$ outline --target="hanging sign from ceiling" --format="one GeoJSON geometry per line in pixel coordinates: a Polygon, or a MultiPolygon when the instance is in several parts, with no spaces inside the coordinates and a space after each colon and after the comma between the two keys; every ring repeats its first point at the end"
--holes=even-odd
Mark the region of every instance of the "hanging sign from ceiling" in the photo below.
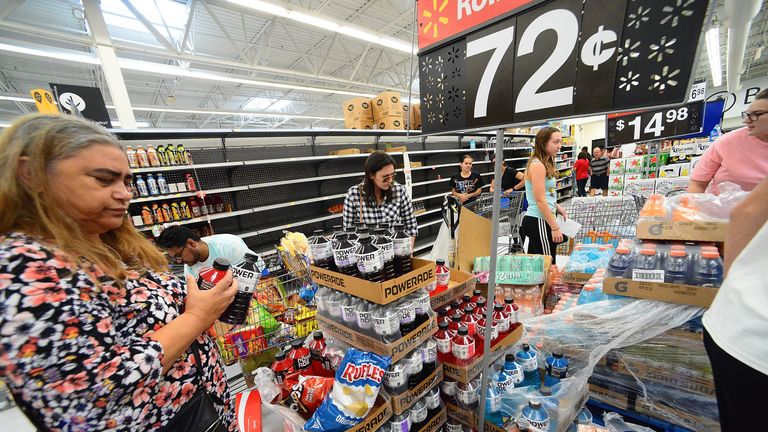
{"type": "MultiPolygon", "coordinates": [[[[423,133],[437,133],[549,120],[566,117],[682,103],[686,97],[701,30],[709,0],[691,0],[675,2],[661,2],[653,0],[553,0],[542,2],[528,2],[530,7],[518,13],[490,21],[464,36],[454,38],[446,37],[443,44],[434,44],[419,53],[419,75],[423,133]]],[[[470,5],[497,6],[505,1],[469,0],[470,5]]],[[[434,0],[419,0],[419,11],[434,4],[434,0]]],[[[420,21],[420,36],[426,26],[420,21]]],[[[449,1],[446,5],[466,3],[449,1]]]]}
{"type": "Polygon", "coordinates": [[[626,144],[700,133],[702,130],[704,118],[704,101],[696,101],[680,106],[648,111],[620,116],[609,116],[607,123],[607,146],[611,147],[626,144]]]}

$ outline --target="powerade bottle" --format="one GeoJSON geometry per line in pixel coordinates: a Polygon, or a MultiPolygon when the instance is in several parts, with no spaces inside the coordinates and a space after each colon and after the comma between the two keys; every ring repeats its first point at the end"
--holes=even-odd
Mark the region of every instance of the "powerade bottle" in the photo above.
{"type": "Polygon", "coordinates": [[[330,238],[330,239],[332,243],[336,241],[339,235],[343,232],[343,228],[342,225],[335,225],[331,228],[333,233],[330,238]]]}
{"type": "Polygon", "coordinates": [[[240,325],[244,324],[248,313],[251,299],[252,299],[259,281],[261,273],[258,268],[257,263],[259,256],[250,252],[246,252],[243,262],[237,264],[232,267],[233,276],[238,282],[238,291],[233,301],[219,318],[220,321],[235,325],[240,325]]]}
{"type": "Polygon", "coordinates": [[[383,228],[376,228],[374,231],[374,239],[373,243],[380,249],[383,262],[384,276],[384,280],[392,279],[396,277],[394,263],[394,247],[391,238],[386,235],[386,230],[383,228]]]}
{"type": "Polygon", "coordinates": [[[546,371],[543,383],[541,389],[542,394],[548,395],[552,395],[552,387],[560,382],[560,380],[566,377],[569,365],[568,359],[563,356],[563,351],[558,349],[553,351],[551,356],[547,357],[546,362],[546,371]]]}
{"type": "Polygon", "coordinates": [[[626,278],[629,274],[631,278],[631,270],[635,257],[627,246],[622,246],[617,248],[614,254],[610,259],[605,276],[610,277],[626,278]]]}
{"type": "Polygon", "coordinates": [[[683,248],[669,250],[669,255],[665,263],[664,269],[665,271],[665,282],[673,284],[686,284],[688,280],[688,256],[686,252],[683,248]]]}
{"type": "Polygon", "coordinates": [[[391,394],[396,395],[402,394],[408,390],[408,374],[406,370],[406,366],[407,358],[403,358],[401,361],[393,362],[384,374],[383,383],[384,388],[391,394]]]}
{"type": "Polygon", "coordinates": [[[383,262],[380,249],[372,243],[372,239],[365,228],[360,232],[359,243],[355,252],[355,259],[360,277],[366,280],[374,282],[381,282],[385,279],[382,265],[383,262]]]}
{"type": "Polygon", "coordinates": [[[315,230],[312,238],[309,244],[311,255],[315,265],[322,268],[330,270],[335,270],[335,266],[333,256],[333,252],[331,243],[323,234],[323,230],[315,230]]]}
{"type": "Polygon", "coordinates": [[[356,243],[358,240],[358,235],[356,231],[355,227],[348,227],[344,229],[344,231],[347,235],[347,240],[351,242],[352,243],[356,243]]]}
{"type": "Polygon", "coordinates": [[[531,349],[529,344],[523,343],[520,351],[515,354],[516,361],[522,366],[524,378],[520,386],[523,387],[534,386],[538,388],[540,385],[540,379],[538,369],[537,351],[531,349]]]}
{"type": "Polygon", "coordinates": [[[347,234],[340,234],[338,237],[338,242],[333,250],[334,262],[339,272],[352,276],[357,276],[357,269],[355,253],[356,246],[347,240],[347,234]]]}
{"type": "Polygon", "coordinates": [[[403,224],[396,224],[395,227],[396,232],[393,238],[394,256],[394,267],[396,276],[400,276],[411,271],[411,257],[412,253],[411,244],[411,237],[405,233],[403,224]]]}
{"type": "Polygon", "coordinates": [[[503,365],[503,372],[508,376],[511,381],[510,385],[504,388],[507,391],[512,391],[513,387],[521,387],[524,380],[524,372],[522,366],[515,360],[515,354],[509,353],[505,355],[505,359],[503,365]]]}
{"type": "Polygon", "coordinates": [[[697,285],[708,287],[714,287],[718,288],[721,286],[723,278],[723,264],[718,251],[714,250],[707,250],[702,252],[698,261],[697,266],[695,281],[697,285]]]}
{"type": "Polygon", "coordinates": [[[148,174],[147,177],[147,184],[149,191],[150,195],[155,196],[160,194],[160,191],[157,182],[152,174],[148,174]]]}
{"type": "Polygon", "coordinates": [[[502,394],[497,387],[493,385],[489,385],[487,388],[485,402],[486,411],[485,418],[497,427],[503,427],[505,414],[502,409],[502,394]]]}
{"type": "Polygon", "coordinates": [[[444,259],[437,259],[436,262],[435,274],[436,280],[436,285],[433,295],[447,290],[450,280],[450,269],[447,267],[444,259]]]}
{"type": "Polygon", "coordinates": [[[432,309],[429,294],[424,289],[420,289],[406,296],[414,302],[415,310],[415,322],[414,326],[418,327],[427,322],[430,317],[430,313],[432,309]]]}
{"type": "Polygon", "coordinates": [[[199,273],[198,284],[198,288],[202,290],[207,290],[212,288],[227,275],[226,274],[230,267],[230,261],[224,258],[216,258],[214,261],[213,266],[202,269],[199,273]]]}
{"type": "Polygon", "coordinates": [[[149,191],[147,187],[147,185],[145,181],[141,175],[137,175],[136,182],[136,187],[141,197],[148,197],[149,195],[149,191]]]}
{"type": "Polygon", "coordinates": [[[427,420],[427,415],[428,413],[426,401],[422,398],[415,403],[410,410],[410,417],[412,424],[412,431],[419,431],[424,427],[427,420]]]}
{"type": "Polygon", "coordinates": [[[405,365],[408,376],[407,381],[407,386],[408,390],[412,390],[424,379],[423,362],[421,353],[419,349],[415,350],[404,358],[405,365]]]}
{"type": "Polygon", "coordinates": [[[550,419],[549,415],[542,406],[540,401],[536,399],[529,400],[528,406],[524,407],[522,411],[522,416],[530,425],[530,426],[539,430],[546,431],[549,429],[550,419]]]}

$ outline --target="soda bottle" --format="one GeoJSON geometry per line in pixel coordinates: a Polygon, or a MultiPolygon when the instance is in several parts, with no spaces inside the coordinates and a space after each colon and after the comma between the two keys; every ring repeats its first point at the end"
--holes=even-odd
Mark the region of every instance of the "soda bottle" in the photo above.
{"type": "Polygon", "coordinates": [[[391,432],[410,432],[412,424],[411,421],[410,416],[407,412],[403,412],[390,418],[389,423],[391,427],[391,432]]]}
{"type": "Polygon", "coordinates": [[[515,359],[521,366],[523,370],[523,382],[521,383],[521,387],[535,386],[536,387],[540,387],[540,379],[538,371],[538,365],[537,352],[531,349],[530,345],[526,343],[523,343],[520,351],[515,354],[515,359]]]}
{"type": "Polygon", "coordinates": [[[373,308],[372,315],[374,332],[380,339],[386,343],[390,343],[396,341],[401,337],[400,326],[400,321],[398,311],[390,305],[384,305],[373,308]]]}
{"type": "Polygon", "coordinates": [[[546,371],[543,383],[541,389],[542,394],[548,395],[552,395],[552,387],[557,384],[560,383],[561,379],[565,378],[568,370],[569,364],[568,359],[563,356],[562,350],[558,349],[553,351],[551,356],[547,357],[545,371],[546,371]]]}
{"type": "Polygon", "coordinates": [[[405,364],[406,358],[403,358],[401,361],[393,362],[385,373],[383,381],[384,388],[391,394],[396,395],[402,394],[408,390],[408,373],[405,364]]]}
{"type": "Polygon", "coordinates": [[[374,244],[380,249],[383,262],[384,276],[384,280],[387,280],[395,278],[394,259],[394,249],[392,240],[386,234],[385,230],[382,228],[378,228],[374,230],[375,237],[374,244]]]}
{"type": "Polygon", "coordinates": [[[139,168],[138,164],[137,155],[136,151],[131,147],[133,146],[127,146],[126,149],[126,155],[129,163],[129,167],[132,168],[139,168]]]}
{"type": "Polygon", "coordinates": [[[458,333],[458,329],[462,324],[462,316],[464,315],[458,312],[454,312],[451,316],[450,318],[451,320],[449,324],[449,329],[453,332],[458,333]]]}
{"type": "Polygon", "coordinates": [[[472,309],[469,305],[464,308],[464,313],[461,319],[461,324],[467,328],[469,335],[474,337],[477,333],[477,322],[478,320],[472,309]]]}
{"type": "Polygon", "coordinates": [[[471,363],[476,355],[475,346],[475,339],[469,334],[466,326],[460,326],[457,334],[452,341],[452,353],[455,358],[458,365],[467,365],[471,363]]]}
{"type": "Polygon", "coordinates": [[[548,431],[550,420],[549,415],[542,406],[540,401],[536,399],[530,399],[528,406],[524,407],[522,411],[522,418],[524,419],[533,427],[543,431],[548,431]]]}
{"type": "Polygon", "coordinates": [[[510,377],[511,383],[511,387],[505,388],[509,391],[511,391],[512,387],[517,387],[522,386],[524,378],[524,372],[521,365],[517,362],[514,354],[510,353],[505,355],[505,359],[503,365],[503,371],[510,377]]]}
{"type": "Polygon", "coordinates": [[[150,166],[152,167],[156,167],[161,165],[156,151],[152,145],[149,145],[147,151],[147,158],[150,166]]]}
{"type": "Polygon", "coordinates": [[[664,282],[674,284],[686,284],[688,279],[688,256],[686,252],[683,248],[669,250],[669,255],[664,265],[665,277],[664,282]]]}
{"type": "Polygon", "coordinates": [[[412,250],[411,245],[411,237],[405,233],[403,224],[396,224],[395,227],[396,232],[393,238],[395,275],[400,276],[409,272],[412,270],[411,261],[412,250]]]}
{"type": "Polygon", "coordinates": [[[417,431],[421,430],[425,426],[427,419],[427,414],[428,414],[426,401],[422,398],[415,403],[411,408],[410,417],[412,425],[412,430],[417,431]]]}
{"type": "Polygon", "coordinates": [[[484,304],[488,302],[487,301],[483,295],[482,297],[482,293],[481,290],[476,289],[472,291],[474,292],[470,298],[471,302],[476,304],[481,300],[482,300],[484,304]]]}
{"type": "Polygon", "coordinates": [[[373,244],[367,230],[363,230],[359,237],[359,243],[355,251],[355,260],[360,277],[366,280],[374,282],[381,282],[385,279],[382,265],[383,261],[380,250],[377,246],[373,244]]]}
{"type": "Polygon", "coordinates": [[[147,178],[147,185],[149,190],[149,194],[153,196],[159,195],[160,194],[158,185],[153,175],[148,173],[147,178]]]}
{"type": "Polygon", "coordinates": [[[149,195],[149,191],[148,189],[145,181],[141,175],[137,175],[136,182],[136,187],[141,197],[148,197],[149,195]]]}
{"type": "Polygon", "coordinates": [[[260,278],[260,273],[256,267],[256,263],[259,257],[251,252],[245,252],[244,261],[237,264],[232,267],[233,276],[238,282],[238,291],[233,301],[219,318],[220,321],[235,325],[240,325],[244,324],[249,310],[251,300],[254,294],[260,278]]]}
{"type": "Polygon", "coordinates": [[[460,382],[457,385],[456,397],[459,408],[467,410],[474,410],[478,405],[478,386],[475,380],[470,380],[469,384],[460,382]]]}
{"type": "Polygon", "coordinates": [[[423,289],[419,289],[408,296],[414,303],[415,307],[415,321],[414,328],[416,328],[427,322],[430,317],[432,309],[429,295],[427,291],[423,289]]]}
{"type": "Polygon", "coordinates": [[[494,307],[494,311],[492,316],[493,320],[498,326],[498,332],[500,338],[502,335],[506,335],[510,330],[510,317],[504,310],[504,305],[495,302],[494,307]]]}
{"type": "Polygon", "coordinates": [[[395,306],[399,320],[399,327],[400,333],[404,336],[412,332],[416,327],[416,323],[415,319],[416,315],[416,308],[414,302],[407,297],[405,297],[397,302],[395,306]]]}
{"type": "Polygon", "coordinates": [[[436,370],[437,366],[437,349],[436,342],[430,338],[421,345],[420,350],[423,366],[423,378],[430,376],[436,370]]]}
{"type": "Polygon", "coordinates": [[[718,251],[715,247],[714,250],[706,250],[702,251],[697,265],[696,278],[696,282],[699,286],[720,288],[723,280],[723,264],[718,251]]]}
{"type": "Polygon", "coordinates": [[[631,277],[631,269],[635,258],[628,247],[624,246],[620,246],[616,250],[614,254],[609,261],[606,273],[606,277],[612,277],[625,278],[629,276],[631,277]]]}
{"type": "Polygon", "coordinates": [[[184,144],[178,144],[176,148],[176,156],[178,164],[183,165],[185,165],[189,164],[189,160],[188,160],[186,151],[183,145],[184,144]]]}
{"type": "Polygon", "coordinates": [[[273,362],[270,368],[273,372],[276,378],[278,384],[282,385],[284,381],[286,376],[294,372],[293,365],[293,361],[287,358],[286,352],[281,350],[276,354],[273,362]]]}
{"type": "Polygon", "coordinates": [[[486,301],[484,298],[480,298],[475,304],[477,305],[473,308],[472,312],[476,317],[478,320],[482,317],[485,317],[487,312],[486,301]]]}
{"type": "Polygon", "coordinates": [[[433,295],[447,290],[450,280],[450,270],[445,264],[445,259],[437,259],[436,262],[435,274],[436,280],[436,287],[433,295]]]}
{"type": "Polygon", "coordinates": [[[350,295],[343,294],[344,298],[340,305],[341,313],[342,323],[349,328],[353,329],[357,329],[357,318],[355,314],[355,310],[360,302],[360,299],[350,295]]]}
{"type": "Polygon", "coordinates": [[[329,270],[335,270],[335,266],[333,260],[333,252],[330,241],[324,236],[322,230],[315,230],[314,234],[309,243],[310,251],[314,265],[329,270]]]}
{"type": "Polygon", "coordinates": [[[199,273],[199,277],[197,283],[200,290],[207,290],[212,288],[225,277],[230,267],[230,261],[224,258],[216,258],[213,263],[213,266],[202,269],[199,273]]]}
{"type": "Polygon", "coordinates": [[[150,167],[148,156],[146,151],[142,146],[138,146],[136,151],[137,163],[138,167],[142,168],[146,168],[150,167]]]}
{"type": "Polygon", "coordinates": [[[292,349],[289,354],[288,358],[292,360],[294,365],[294,370],[298,372],[303,371],[309,369],[311,362],[311,353],[309,348],[305,347],[300,339],[292,341],[292,349]]]}
{"type": "Polygon", "coordinates": [[[427,417],[431,419],[437,415],[441,409],[441,397],[439,387],[435,387],[428,391],[424,398],[426,404],[427,412],[427,417]]]}
{"type": "Polygon", "coordinates": [[[347,236],[348,241],[352,243],[357,243],[359,238],[358,234],[356,232],[356,228],[352,226],[350,227],[346,227],[344,230],[347,236]]]}
{"type": "Polygon", "coordinates": [[[356,326],[363,334],[370,335],[374,333],[373,329],[373,325],[372,312],[373,304],[364,300],[359,304],[358,304],[354,311],[356,322],[356,326]]]}
{"type": "Polygon", "coordinates": [[[420,350],[416,349],[410,354],[404,357],[404,361],[407,374],[408,374],[407,385],[408,390],[413,390],[422,381],[424,376],[423,371],[423,362],[420,350]]]}
{"type": "Polygon", "coordinates": [[[502,394],[496,386],[492,385],[487,385],[485,403],[486,410],[485,419],[498,427],[503,427],[504,423],[504,418],[505,416],[502,410],[502,394]]]}
{"type": "Polygon", "coordinates": [[[451,349],[453,334],[448,328],[448,322],[443,322],[438,324],[438,330],[433,336],[436,346],[438,358],[442,361],[450,360],[452,355],[452,349],[451,349]]]}
{"type": "Polygon", "coordinates": [[[338,242],[335,249],[333,249],[334,262],[339,272],[352,276],[357,276],[357,267],[355,257],[355,251],[356,245],[348,241],[346,234],[340,234],[338,238],[338,242]]]}

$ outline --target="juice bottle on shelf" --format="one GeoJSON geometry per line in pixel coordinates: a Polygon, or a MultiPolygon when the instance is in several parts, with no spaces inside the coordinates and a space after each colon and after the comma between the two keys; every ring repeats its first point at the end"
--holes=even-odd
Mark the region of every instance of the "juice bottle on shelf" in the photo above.
{"type": "Polygon", "coordinates": [[[240,325],[244,324],[249,311],[250,303],[260,279],[261,273],[257,265],[259,256],[250,252],[245,252],[244,261],[232,266],[233,277],[238,281],[238,290],[233,301],[219,318],[220,321],[235,325],[240,325]]]}
{"type": "Polygon", "coordinates": [[[194,218],[198,218],[202,216],[202,213],[199,206],[197,199],[191,196],[188,200],[189,204],[189,208],[191,212],[192,217],[194,218]]]}
{"type": "Polygon", "coordinates": [[[474,337],[477,333],[477,322],[478,320],[475,314],[473,314],[473,310],[470,306],[466,306],[464,310],[464,314],[461,318],[461,325],[466,327],[469,335],[474,337]]]}
{"type": "Polygon", "coordinates": [[[394,247],[391,238],[386,235],[386,230],[383,228],[376,228],[374,231],[374,238],[373,243],[381,250],[382,266],[384,273],[384,280],[389,280],[395,278],[394,257],[394,247]]]}
{"type": "Polygon", "coordinates": [[[202,290],[207,290],[212,288],[225,277],[230,267],[230,262],[224,258],[216,258],[214,261],[213,266],[202,269],[199,273],[198,284],[198,288],[202,290]]]}
{"type": "Polygon", "coordinates": [[[718,288],[721,286],[723,279],[723,264],[718,251],[714,248],[702,250],[697,264],[696,279],[696,283],[701,286],[718,288]]]}
{"type": "Polygon", "coordinates": [[[147,185],[149,190],[149,194],[152,196],[156,196],[160,194],[159,188],[157,183],[153,175],[148,173],[147,178],[147,185]]]}
{"type": "Polygon", "coordinates": [[[163,216],[164,222],[170,222],[174,219],[172,217],[170,205],[166,202],[167,203],[163,203],[161,207],[161,211],[163,216]]]}
{"type": "Polygon", "coordinates": [[[396,232],[393,238],[394,258],[394,262],[395,274],[398,276],[408,273],[412,270],[411,259],[412,252],[411,241],[411,237],[405,233],[403,224],[396,224],[395,226],[396,232]]]}
{"type": "Polygon", "coordinates": [[[153,219],[155,224],[161,224],[166,222],[163,216],[161,208],[159,204],[152,204],[151,208],[153,219]]]}
{"type": "Polygon", "coordinates": [[[311,364],[311,354],[310,349],[303,345],[301,339],[297,339],[292,342],[292,349],[288,356],[293,362],[294,370],[298,372],[308,370],[311,364]]]}
{"type": "Polygon", "coordinates": [[[164,174],[158,174],[157,179],[157,183],[159,191],[160,194],[165,195],[170,194],[170,190],[166,180],[163,175],[164,174]]]}
{"type": "Polygon", "coordinates": [[[189,163],[186,150],[185,149],[183,145],[184,144],[178,144],[176,148],[176,155],[177,161],[179,165],[188,165],[189,163]]]}
{"type": "Polygon", "coordinates": [[[454,335],[448,328],[448,322],[439,323],[437,332],[433,335],[433,339],[435,342],[437,350],[437,355],[440,361],[452,361],[452,339],[454,335]]]}
{"type": "Polygon", "coordinates": [[[141,207],[141,214],[142,220],[144,225],[152,225],[154,222],[153,214],[149,206],[145,205],[141,207]]]}
{"type": "Polygon", "coordinates": [[[606,273],[606,277],[612,277],[625,278],[632,275],[628,274],[631,270],[635,258],[634,255],[628,247],[624,246],[620,246],[616,250],[614,254],[609,261],[606,273]]]}
{"type": "Polygon", "coordinates": [[[161,165],[156,151],[152,145],[149,145],[147,151],[147,158],[150,166],[152,167],[156,167],[161,165]]]}
{"type": "Polygon", "coordinates": [[[171,205],[171,212],[172,218],[174,221],[178,221],[182,220],[182,212],[178,202],[172,202],[171,205]]]}
{"type": "Polygon", "coordinates": [[[446,291],[448,287],[450,280],[450,270],[445,264],[445,259],[437,259],[436,262],[435,274],[436,280],[436,286],[435,291],[432,293],[435,294],[446,291]]]}
{"type": "Polygon", "coordinates": [[[126,155],[129,163],[129,167],[132,168],[139,168],[138,164],[137,155],[136,151],[134,150],[132,146],[127,146],[126,149],[126,155]]]}
{"type": "Polygon", "coordinates": [[[688,255],[684,248],[672,248],[669,253],[664,266],[664,282],[675,284],[686,284],[688,281],[688,274],[689,260],[688,255]]]}
{"type": "Polygon", "coordinates": [[[186,186],[188,191],[193,192],[197,191],[195,180],[192,174],[190,173],[186,173],[185,176],[186,186]]]}
{"type": "Polygon", "coordinates": [[[138,146],[136,151],[137,165],[140,168],[146,168],[150,167],[148,156],[146,151],[142,146],[138,146]]]}
{"type": "Polygon", "coordinates": [[[137,175],[136,182],[136,187],[141,197],[148,197],[149,195],[149,190],[145,181],[141,175],[137,175]]]}
{"type": "Polygon", "coordinates": [[[159,145],[156,150],[157,156],[161,166],[165,166],[169,165],[168,163],[166,151],[165,146],[161,145],[159,145]]]}
{"type": "Polygon", "coordinates": [[[475,338],[468,334],[468,330],[466,326],[460,326],[457,335],[453,337],[451,348],[452,346],[452,353],[458,365],[467,365],[471,363],[476,355],[475,338]]]}
{"type": "Polygon", "coordinates": [[[176,155],[175,146],[172,144],[168,144],[166,147],[165,151],[167,160],[169,165],[173,166],[178,164],[176,155]]]}
{"type": "Polygon", "coordinates": [[[192,211],[191,211],[189,203],[185,200],[180,200],[179,205],[181,212],[182,219],[188,219],[192,218],[192,211]]]}

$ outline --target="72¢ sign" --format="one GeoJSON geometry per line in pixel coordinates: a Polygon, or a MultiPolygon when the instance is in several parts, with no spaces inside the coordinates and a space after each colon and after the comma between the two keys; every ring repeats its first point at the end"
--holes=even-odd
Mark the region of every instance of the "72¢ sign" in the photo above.
{"type": "Polygon", "coordinates": [[[650,0],[554,0],[546,2],[477,30],[441,46],[419,54],[420,88],[423,132],[430,133],[521,123],[681,102],[686,96],[700,31],[691,30],[701,28],[709,0],[663,2],[650,0]]]}

